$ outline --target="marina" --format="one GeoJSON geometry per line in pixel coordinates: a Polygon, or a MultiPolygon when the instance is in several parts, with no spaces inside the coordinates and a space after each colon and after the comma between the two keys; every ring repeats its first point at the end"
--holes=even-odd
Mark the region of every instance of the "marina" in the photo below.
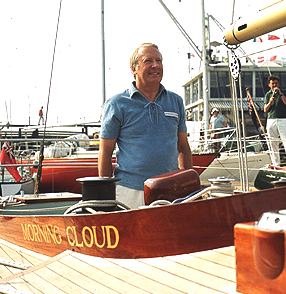
{"type": "MultiPolygon", "coordinates": [[[[286,189],[283,166],[273,166],[273,152],[269,135],[264,131],[265,117],[259,117],[259,109],[264,107],[265,77],[272,74],[285,78],[284,64],[256,66],[247,54],[239,52],[238,45],[286,26],[286,0],[278,1],[262,9],[250,20],[240,18],[224,31],[222,44],[211,42],[209,23],[213,19],[222,31],[222,25],[210,14],[206,14],[203,0],[201,6],[202,45],[197,47],[162,0],[157,4],[162,6],[187,40],[189,45],[200,60],[200,70],[184,84],[185,114],[182,101],[178,99],[175,109],[165,109],[159,102],[163,70],[161,54],[156,46],[145,48],[153,62],[134,60],[131,66],[136,84],[141,66],[149,68],[150,89],[156,83],[155,94],[147,92],[137,93],[150,108],[142,110],[158,139],[154,147],[146,150],[148,154],[164,155],[162,162],[174,157],[171,153],[163,152],[163,143],[166,147],[171,133],[162,130],[166,119],[176,126],[170,131],[179,136],[168,150],[176,149],[175,165],[177,169],[159,174],[154,172],[158,166],[148,167],[152,176],[144,178],[144,204],[134,208],[118,200],[116,185],[120,179],[112,175],[116,166],[121,167],[120,153],[137,153],[126,160],[126,171],[135,176],[144,165],[132,165],[141,154],[137,151],[144,145],[136,139],[149,129],[142,128],[133,136],[122,137],[129,120],[134,119],[134,111],[113,112],[116,123],[106,123],[104,114],[101,122],[85,122],[70,124],[48,124],[48,111],[55,84],[60,83],[53,71],[57,61],[59,34],[62,22],[62,0],[59,4],[46,109],[41,105],[38,125],[26,125],[10,124],[7,104],[5,100],[7,123],[2,123],[0,140],[1,146],[0,165],[2,174],[0,202],[0,293],[218,293],[283,293],[285,276],[286,189]],[[227,48],[227,60],[219,59],[216,55],[221,44],[227,48]],[[253,106],[258,125],[254,125],[253,116],[245,117],[253,106]],[[216,128],[214,116],[221,115],[221,126],[216,128]],[[157,72],[151,71],[152,63],[157,63],[157,72]],[[181,115],[187,118],[187,133],[181,115]],[[33,184],[28,188],[23,185],[28,181],[33,184]],[[104,163],[104,153],[109,156],[104,163]],[[242,60],[253,64],[242,64],[242,60]],[[155,130],[164,133],[162,137],[155,130]],[[192,145],[190,154],[188,143],[192,145]],[[108,133],[108,126],[113,129],[108,133]]],[[[102,0],[100,9],[102,52],[102,102],[106,102],[105,59],[104,4],[102,0]]],[[[73,115],[69,111],[70,105],[65,105],[65,115],[73,115]]],[[[84,101],[79,99],[78,117],[84,101]]],[[[93,107],[85,105],[88,113],[93,107]]],[[[84,90],[77,95],[84,96],[84,90]]]]}

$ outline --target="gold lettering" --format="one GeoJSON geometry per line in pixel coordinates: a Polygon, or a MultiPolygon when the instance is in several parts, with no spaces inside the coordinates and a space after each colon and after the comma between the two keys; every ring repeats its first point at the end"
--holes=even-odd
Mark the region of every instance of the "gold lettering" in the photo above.
{"type": "Polygon", "coordinates": [[[113,249],[117,247],[119,242],[119,233],[116,227],[109,225],[105,227],[106,231],[107,241],[107,248],[109,248],[113,249]],[[113,238],[111,238],[111,232],[113,232],[113,238]],[[114,243],[112,244],[111,240],[112,241],[113,239],[114,243]]]}
{"type": "Polygon", "coordinates": [[[32,241],[37,242],[42,242],[51,243],[52,240],[54,244],[59,244],[63,241],[59,232],[59,228],[56,226],[49,225],[45,225],[27,224],[21,224],[24,240],[32,241]]]}
{"type": "Polygon", "coordinates": [[[39,233],[38,226],[34,224],[35,225],[32,225],[33,234],[34,238],[34,241],[39,242],[41,241],[39,237],[39,233]]]}
{"type": "Polygon", "coordinates": [[[82,247],[83,247],[83,242],[79,243],[76,228],[75,226],[71,226],[70,228],[70,226],[66,228],[66,231],[68,238],[68,241],[71,246],[82,247]],[[73,238],[74,239],[70,239],[69,236],[69,235],[70,233],[73,238]],[[69,232],[70,231],[72,232],[69,232]]]}
{"type": "Polygon", "coordinates": [[[44,239],[45,242],[47,242],[47,237],[46,233],[45,226],[41,227],[39,225],[39,239],[42,243],[44,239]]]}
{"type": "Polygon", "coordinates": [[[27,226],[28,236],[28,240],[35,241],[33,231],[31,224],[28,224],[27,226]]]}
{"type": "Polygon", "coordinates": [[[29,238],[28,234],[27,225],[25,224],[21,224],[23,234],[24,240],[28,240],[29,238]]]}
{"type": "Polygon", "coordinates": [[[48,225],[47,226],[47,230],[49,234],[48,235],[49,243],[50,241],[52,239],[54,244],[55,243],[56,243],[55,227],[56,226],[48,225]],[[50,236],[51,238],[50,240],[50,236]]]}
{"type": "Polygon", "coordinates": [[[54,227],[55,243],[57,244],[61,244],[62,242],[62,237],[60,233],[60,230],[58,226],[54,226],[54,227]]]}
{"type": "MultiPolygon", "coordinates": [[[[68,244],[71,246],[92,248],[94,246],[98,248],[108,248],[113,249],[117,247],[120,239],[119,232],[115,226],[109,225],[104,226],[84,226],[81,231],[77,231],[77,226],[66,226],[66,236],[68,244]]],[[[41,242],[58,244],[62,244],[62,236],[60,233],[60,228],[55,225],[45,224],[41,225],[37,224],[21,224],[22,231],[24,240],[35,242],[41,242]]]]}
{"type": "Polygon", "coordinates": [[[101,226],[102,238],[102,244],[99,244],[98,239],[98,235],[97,233],[98,229],[97,231],[97,226],[92,226],[93,233],[94,237],[94,245],[99,248],[103,248],[105,245],[105,235],[104,226],[101,226]]]}
{"type": "Polygon", "coordinates": [[[73,233],[72,227],[68,226],[66,229],[66,233],[68,242],[70,246],[75,246],[75,237],[73,233]]]}
{"type": "Polygon", "coordinates": [[[84,245],[90,248],[93,246],[93,236],[91,228],[90,228],[86,226],[82,229],[82,238],[84,245]],[[88,232],[88,237],[87,235],[88,232]]]}

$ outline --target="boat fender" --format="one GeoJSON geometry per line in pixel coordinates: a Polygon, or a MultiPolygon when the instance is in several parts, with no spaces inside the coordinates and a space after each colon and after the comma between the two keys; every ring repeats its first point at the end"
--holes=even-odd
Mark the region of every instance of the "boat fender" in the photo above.
{"type": "Polygon", "coordinates": [[[189,169],[185,170],[182,170],[165,173],[148,179],[144,182],[144,196],[145,204],[149,205],[157,200],[167,200],[172,202],[176,199],[184,197],[197,190],[201,188],[200,180],[199,175],[194,169],[189,169]]]}

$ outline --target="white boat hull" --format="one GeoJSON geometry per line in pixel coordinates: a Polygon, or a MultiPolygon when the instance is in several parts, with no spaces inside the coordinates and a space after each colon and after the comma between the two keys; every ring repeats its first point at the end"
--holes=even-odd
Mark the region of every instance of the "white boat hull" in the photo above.
{"type": "Polygon", "coordinates": [[[1,183],[1,196],[9,196],[19,194],[20,194],[22,190],[24,194],[33,194],[34,192],[34,179],[32,178],[24,182],[17,183],[13,182],[1,183]]]}
{"type": "MultiPolygon", "coordinates": [[[[237,153],[221,153],[221,156],[215,159],[209,166],[200,176],[201,181],[206,181],[211,178],[215,178],[219,176],[222,177],[232,178],[236,180],[240,180],[239,162],[239,158],[237,153]]],[[[248,175],[248,179],[249,183],[253,183],[257,175],[260,168],[271,162],[269,154],[266,152],[258,152],[260,153],[252,152],[248,152],[247,155],[248,175]]]]}

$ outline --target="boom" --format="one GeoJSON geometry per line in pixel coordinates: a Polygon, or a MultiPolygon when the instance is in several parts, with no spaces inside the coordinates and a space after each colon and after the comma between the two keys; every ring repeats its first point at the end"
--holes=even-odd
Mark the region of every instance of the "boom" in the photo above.
{"type": "Polygon", "coordinates": [[[266,7],[259,10],[257,14],[248,19],[240,18],[227,29],[224,34],[224,39],[226,44],[231,45],[237,45],[241,43],[270,32],[286,26],[286,0],[280,0],[266,7]]]}

